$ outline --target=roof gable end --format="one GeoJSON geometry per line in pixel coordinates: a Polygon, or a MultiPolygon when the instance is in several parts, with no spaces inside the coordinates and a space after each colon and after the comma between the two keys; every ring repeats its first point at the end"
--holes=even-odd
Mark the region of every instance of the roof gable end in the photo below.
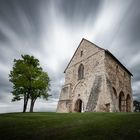
{"type": "Polygon", "coordinates": [[[64,71],[64,73],[65,73],[68,67],[69,67],[73,60],[77,52],[79,51],[80,47],[83,47],[83,45],[85,49],[89,49],[88,48],[86,48],[90,46],[93,50],[94,47],[100,50],[104,50],[104,49],[91,42],[84,38],[83,38],[79,44],[71,59],[66,68],[64,71]],[[87,45],[84,44],[89,44],[87,45]]]}

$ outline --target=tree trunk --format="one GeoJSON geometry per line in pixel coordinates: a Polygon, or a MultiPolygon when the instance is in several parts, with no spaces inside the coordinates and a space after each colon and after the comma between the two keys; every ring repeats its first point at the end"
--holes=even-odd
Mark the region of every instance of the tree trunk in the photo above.
{"type": "Polygon", "coordinates": [[[35,99],[31,99],[30,110],[30,112],[33,112],[34,105],[35,101],[35,99]]]}
{"type": "Polygon", "coordinates": [[[29,97],[29,93],[25,94],[24,95],[24,99],[23,112],[24,114],[26,112],[28,101],[29,97]]]}
{"type": "Polygon", "coordinates": [[[27,112],[26,111],[26,92],[24,95],[24,102],[23,109],[23,113],[27,112]]]}
{"type": "Polygon", "coordinates": [[[24,100],[23,112],[24,114],[26,112],[28,100],[27,98],[25,102],[24,100]]]}
{"type": "Polygon", "coordinates": [[[23,113],[27,112],[26,111],[27,106],[24,102],[23,109],[23,113]]]}

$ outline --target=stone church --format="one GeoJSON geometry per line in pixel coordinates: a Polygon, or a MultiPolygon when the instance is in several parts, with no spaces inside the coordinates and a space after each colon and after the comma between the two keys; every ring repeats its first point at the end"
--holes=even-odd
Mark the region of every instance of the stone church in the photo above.
{"type": "Polygon", "coordinates": [[[65,83],[61,90],[57,108],[57,112],[66,112],[64,113],[72,112],[129,112],[133,111],[132,107],[132,103],[133,99],[132,100],[131,78],[132,74],[114,55],[107,50],[99,47],[93,43],[83,38],[78,47],[66,68],[64,72],[65,74],[65,83]]]}

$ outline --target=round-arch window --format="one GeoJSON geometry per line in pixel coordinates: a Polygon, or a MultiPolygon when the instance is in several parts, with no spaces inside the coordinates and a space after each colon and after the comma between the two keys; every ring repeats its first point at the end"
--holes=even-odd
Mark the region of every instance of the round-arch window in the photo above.
{"type": "Polygon", "coordinates": [[[83,64],[80,64],[79,68],[78,69],[78,80],[85,78],[84,77],[84,68],[83,64]]]}

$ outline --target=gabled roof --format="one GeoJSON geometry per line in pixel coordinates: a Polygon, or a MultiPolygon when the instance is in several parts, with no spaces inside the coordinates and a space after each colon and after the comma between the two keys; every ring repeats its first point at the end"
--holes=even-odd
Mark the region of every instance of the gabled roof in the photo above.
{"type": "Polygon", "coordinates": [[[64,71],[64,73],[65,73],[68,67],[73,59],[73,58],[75,55],[78,49],[81,45],[83,41],[89,42],[91,44],[99,48],[100,49],[104,50],[104,49],[100,47],[95,44],[84,38],[83,37],[77,48],[73,55],[66,68],[64,71]]]}
{"type": "Polygon", "coordinates": [[[83,37],[75,52],[72,57],[65,70],[64,69],[64,73],[65,73],[72,60],[76,53],[82,42],[84,41],[88,42],[93,45],[100,49],[105,51],[105,53],[109,55],[123,67],[131,76],[133,76],[131,72],[117,59],[111,52],[106,49],[104,49],[100,47],[95,44],[84,38],[83,37]]]}

